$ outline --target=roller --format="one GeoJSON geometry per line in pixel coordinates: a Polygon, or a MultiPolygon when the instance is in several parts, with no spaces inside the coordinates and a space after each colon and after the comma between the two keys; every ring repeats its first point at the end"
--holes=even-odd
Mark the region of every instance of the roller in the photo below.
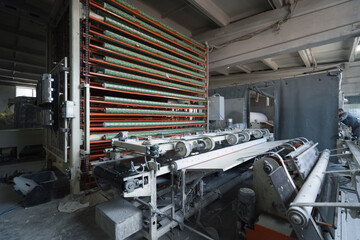
{"type": "Polygon", "coordinates": [[[202,113],[194,112],[174,111],[168,111],[156,110],[140,109],[120,108],[105,108],[105,113],[114,114],[139,114],[158,115],[184,115],[199,116],[203,116],[206,114],[202,113]]]}
{"type": "Polygon", "coordinates": [[[197,77],[205,78],[205,77],[204,73],[199,73],[189,70],[170,64],[141,54],[122,48],[118,47],[108,43],[104,43],[104,48],[110,50],[114,51],[121,54],[128,55],[128,56],[137,58],[141,60],[150,62],[157,65],[175,70],[193,75],[197,77]]]}
{"type": "Polygon", "coordinates": [[[249,133],[245,132],[241,132],[243,133],[239,133],[239,139],[243,142],[248,142],[249,141],[251,137],[249,133]]]}
{"type": "Polygon", "coordinates": [[[227,143],[230,145],[235,145],[239,142],[239,138],[237,134],[228,134],[230,135],[226,136],[227,143]]]}
{"type": "MultiPolygon", "coordinates": [[[[143,137],[159,135],[159,134],[164,135],[179,134],[189,132],[202,132],[206,130],[203,128],[183,128],[181,129],[162,130],[153,131],[149,131],[133,132],[129,132],[128,135],[130,137],[136,136],[137,137],[143,137]]],[[[104,139],[109,140],[110,140],[116,136],[118,134],[116,133],[114,134],[108,134],[104,135],[104,139]]]]}
{"type": "Polygon", "coordinates": [[[175,93],[163,91],[149,89],[145,88],[135,87],[124,85],[109,83],[103,83],[102,85],[104,88],[120,90],[125,91],[134,92],[138,92],[152,95],[157,96],[161,96],[176,97],[186,99],[190,99],[203,101],[206,99],[203,97],[192,96],[188,95],[175,93]]]}
{"type": "Polygon", "coordinates": [[[148,35],[131,27],[114,20],[108,17],[105,17],[105,22],[127,32],[138,36],[145,40],[162,47],[173,51],[181,55],[186,58],[192,59],[202,63],[205,63],[205,58],[202,58],[185,51],[182,50],[158,39],[148,35]]]}
{"type": "Polygon", "coordinates": [[[197,69],[204,70],[205,68],[195,64],[191,62],[164,52],[148,46],[139,42],[133,40],[107,30],[105,30],[103,34],[109,37],[126,43],[143,50],[151,52],[155,55],[159,55],[165,58],[182,63],[184,65],[189,65],[197,69]]]}
{"type": "Polygon", "coordinates": [[[258,129],[254,130],[252,130],[251,133],[254,137],[254,138],[258,138],[257,139],[262,137],[263,135],[262,131],[258,129]]]}
{"type": "Polygon", "coordinates": [[[214,149],[216,144],[214,139],[213,139],[209,137],[205,137],[203,140],[207,143],[206,144],[205,150],[206,150],[210,151],[214,149]]]}
{"type": "MultiPolygon", "coordinates": [[[[330,152],[327,148],[326,150],[324,150],[312,171],[303,185],[293,202],[293,204],[300,203],[308,203],[315,202],[318,192],[319,192],[325,175],[324,172],[326,170],[329,160],[330,152]]],[[[300,226],[307,226],[313,207],[309,207],[291,206],[288,211],[287,214],[289,220],[292,224],[300,226]]]]}
{"type": "MultiPolygon", "coordinates": [[[[111,57],[105,56],[103,61],[114,64],[124,67],[135,69],[138,69],[151,74],[156,74],[165,78],[175,79],[182,82],[187,83],[191,83],[204,86],[206,84],[202,81],[199,81],[172,74],[146,67],[136,64],[131,63],[117,59],[111,57]]],[[[112,72],[114,73],[110,75],[122,76],[133,79],[138,79],[144,81],[151,81],[155,83],[158,82],[163,82],[161,81],[157,81],[157,80],[145,77],[137,76],[139,75],[128,74],[121,72],[109,70],[108,72],[112,72]]],[[[173,84],[175,86],[179,87],[179,85],[173,84]]],[[[199,91],[204,89],[197,89],[199,91]]]]}
{"type": "Polygon", "coordinates": [[[169,26],[158,20],[146,13],[132,5],[126,1],[120,0],[114,0],[118,3],[125,6],[133,11],[137,13],[151,22],[154,22],[166,29],[168,33],[169,32],[174,33],[184,39],[187,40],[192,43],[203,48],[205,48],[205,46],[204,44],[197,41],[176,30],[169,26]]]}
{"type": "Polygon", "coordinates": [[[112,6],[106,3],[104,3],[104,8],[133,22],[139,24],[143,27],[144,27],[165,37],[181,45],[186,48],[189,48],[194,51],[200,54],[204,55],[206,53],[205,52],[180,40],[168,34],[163,31],[148,24],[139,19],[132,16],[124,12],[119,9],[112,6]]]}
{"type": "Polygon", "coordinates": [[[267,129],[261,129],[259,130],[263,133],[261,134],[266,137],[270,135],[270,131],[267,129]]]}
{"type": "Polygon", "coordinates": [[[156,106],[172,107],[187,108],[205,108],[205,105],[184,104],[180,103],[162,102],[151,101],[125,98],[113,97],[109,96],[105,96],[104,99],[105,101],[112,102],[124,103],[133,104],[145,105],[156,106]]]}
{"type": "Polygon", "coordinates": [[[192,145],[189,143],[184,141],[180,141],[178,142],[177,142],[175,146],[175,150],[177,151],[177,155],[181,157],[185,157],[189,156],[192,150],[192,145]]]}
{"type": "Polygon", "coordinates": [[[206,122],[202,121],[169,121],[163,122],[158,121],[154,122],[104,122],[103,125],[105,127],[122,127],[141,126],[166,126],[177,125],[196,124],[203,124],[206,122]]]}

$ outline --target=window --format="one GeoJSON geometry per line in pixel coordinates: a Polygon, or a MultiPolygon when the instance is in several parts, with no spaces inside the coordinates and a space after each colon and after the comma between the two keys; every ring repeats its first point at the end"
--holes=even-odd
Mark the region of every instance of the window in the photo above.
{"type": "Polygon", "coordinates": [[[32,87],[26,87],[20,86],[16,86],[16,97],[24,96],[27,97],[36,97],[36,88],[32,87]]]}

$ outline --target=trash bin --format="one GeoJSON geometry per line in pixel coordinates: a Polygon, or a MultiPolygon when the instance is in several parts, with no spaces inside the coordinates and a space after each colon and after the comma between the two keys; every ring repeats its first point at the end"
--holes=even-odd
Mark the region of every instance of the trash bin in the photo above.
{"type": "Polygon", "coordinates": [[[26,207],[34,206],[43,203],[50,201],[52,198],[53,186],[55,181],[57,181],[57,177],[53,171],[44,171],[39,173],[29,174],[24,174],[14,178],[14,182],[15,184],[14,189],[24,197],[23,206],[26,207]]]}

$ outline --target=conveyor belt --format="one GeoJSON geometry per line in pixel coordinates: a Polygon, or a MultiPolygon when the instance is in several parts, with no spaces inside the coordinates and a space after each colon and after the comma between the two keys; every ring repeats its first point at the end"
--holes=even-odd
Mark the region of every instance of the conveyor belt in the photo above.
{"type": "Polygon", "coordinates": [[[279,141],[269,142],[264,141],[264,139],[256,140],[255,141],[259,141],[254,144],[254,141],[242,144],[244,146],[240,149],[235,151],[224,151],[222,155],[220,156],[213,157],[204,162],[197,163],[185,168],[191,170],[211,170],[209,169],[225,171],[246,161],[252,158],[268,151],[278,146],[279,146],[288,141],[289,140],[283,140],[279,141]],[[239,155],[239,158],[236,159],[229,157],[235,155],[239,155]]]}

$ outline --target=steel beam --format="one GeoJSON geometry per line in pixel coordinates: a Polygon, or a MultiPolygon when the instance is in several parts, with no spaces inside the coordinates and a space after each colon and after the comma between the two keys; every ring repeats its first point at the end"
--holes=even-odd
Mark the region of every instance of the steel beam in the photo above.
{"type": "Polygon", "coordinates": [[[343,40],[360,34],[360,0],[348,1],[320,0],[319,1],[304,0],[298,2],[295,11],[290,19],[278,26],[279,21],[285,19],[289,11],[285,8],[277,9],[245,19],[229,25],[227,27],[205,33],[195,38],[198,40],[207,40],[210,45],[216,46],[210,54],[210,67],[211,71],[215,71],[224,67],[252,62],[262,59],[297,51],[330,43],[343,40]],[[273,25],[273,28],[263,32],[261,30],[273,25]],[[258,30],[262,33],[253,34],[258,30]]]}
{"type": "Polygon", "coordinates": [[[263,59],[261,60],[262,62],[263,63],[272,69],[272,70],[277,71],[279,67],[271,58],[266,58],[268,59],[263,59]]]}
{"type": "Polygon", "coordinates": [[[238,65],[235,66],[235,67],[245,72],[246,73],[251,73],[251,68],[248,67],[244,65],[240,64],[238,65]]]}
{"type": "Polygon", "coordinates": [[[358,46],[359,45],[360,37],[355,37],[353,41],[352,47],[351,47],[348,60],[350,62],[354,62],[355,58],[356,60],[357,53],[356,49],[358,46]]]}
{"type": "MultiPolygon", "coordinates": [[[[269,70],[267,71],[255,72],[248,74],[240,73],[242,74],[232,74],[228,76],[218,76],[210,77],[210,85],[209,89],[213,89],[217,88],[237,85],[241,85],[267,81],[278,80],[285,78],[289,78],[308,73],[316,74],[314,72],[314,68],[310,67],[295,67],[297,68],[281,69],[277,71],[269,70]]],[[[318,65],[316,69],[317,71],[321,71],[326,69],[343,66],[343,64],[334,64],[318,65]]],[[[343,78],[346,78],[345,70],[343,78]]]]}
{"type": "Polygon", "coordinates": [[[311,61],[309,56],[308,55],[306,50],[302,50],[298,51],[298,52],[302,60],[306,67],[311,67],[311,61]]]}
{"type": "Polygon", "coordinates": [[[216,23],[218,26],[222,27],[227,26],[230,22],[230,17],[226,14],[224,13],[222,9],[217,6],[213,1],[203,0],[189,0],[190,3],[216,23]]]}

